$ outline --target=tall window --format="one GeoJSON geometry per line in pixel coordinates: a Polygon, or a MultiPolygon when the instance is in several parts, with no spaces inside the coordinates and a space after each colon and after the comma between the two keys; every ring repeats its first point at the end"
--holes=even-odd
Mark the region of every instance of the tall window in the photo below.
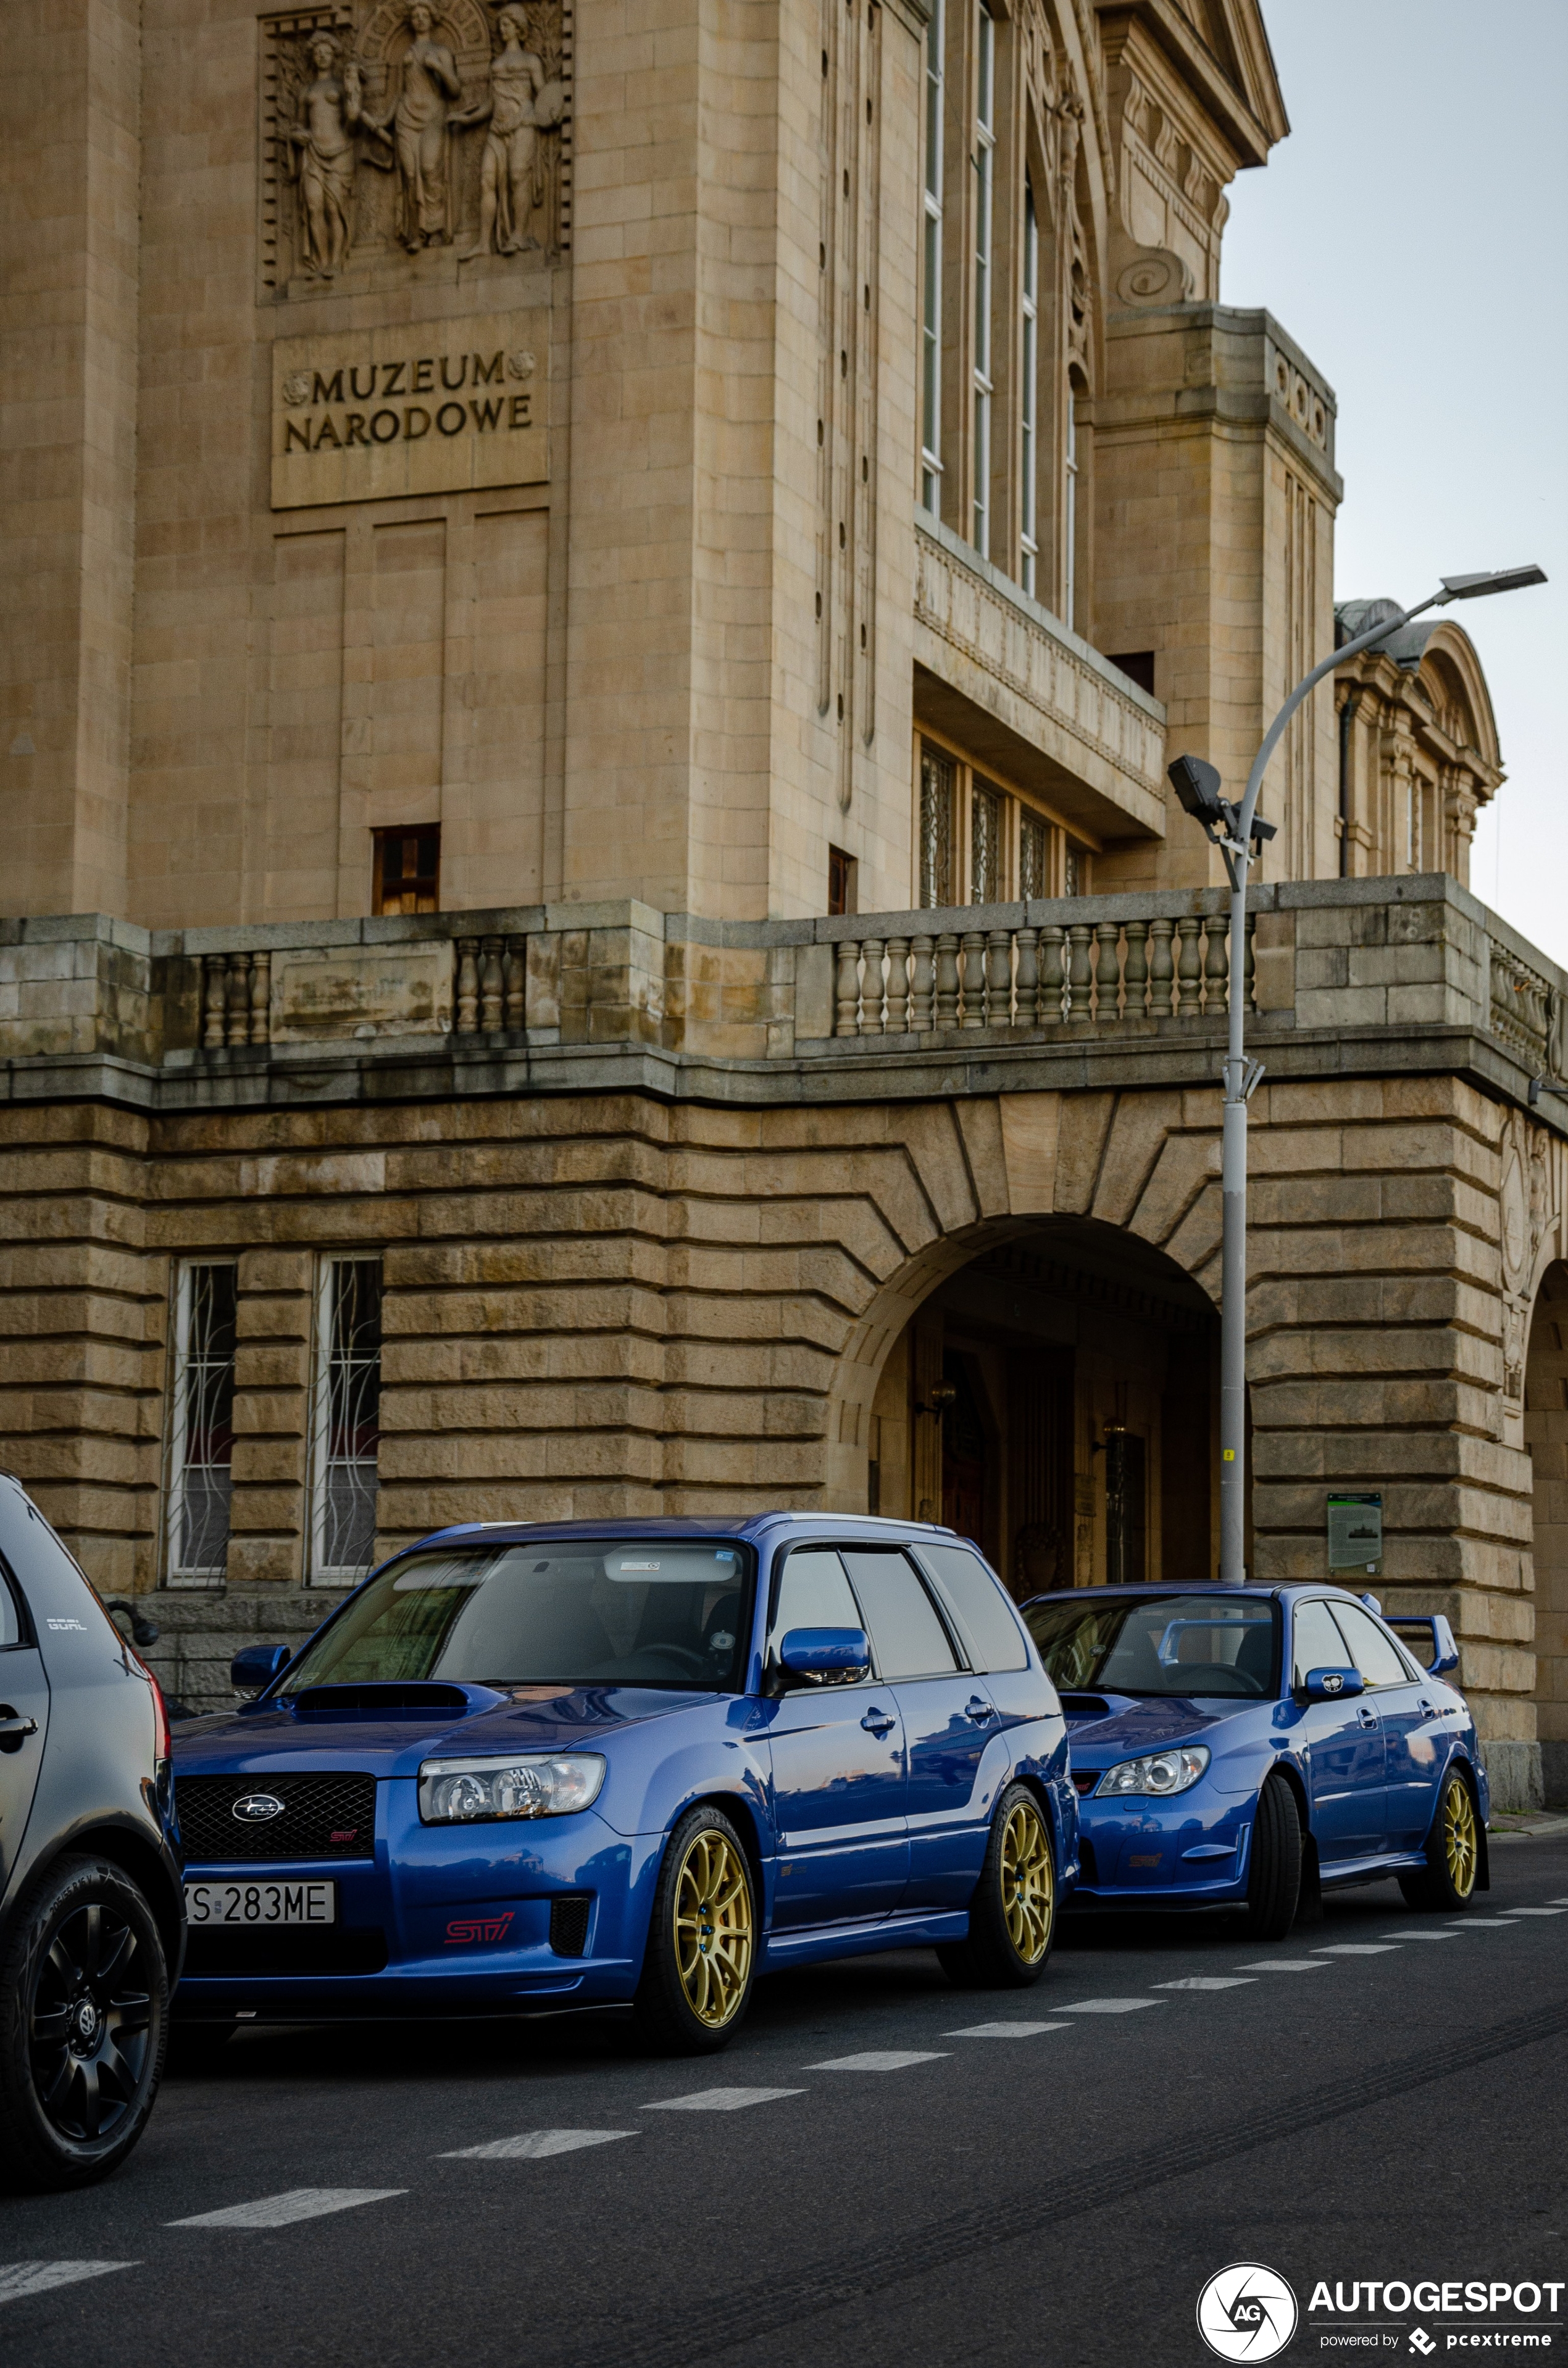
{"type": "Polygon", "coordinates": [[[1024,591],[1033,598],[1037,590],[1037,412],[1039,251],[1038,223],[1031,185],[1026,181],[1021,331],[1021,551],[1020,579],[1024,591]]]}
{"type": "Polygon", "coordinates": [[[920,768],[919,905],[927,910],[950,905],[954,899],[953,856],[956,768],[952,760],[929,745],[922,743],[920,768]]]}
{"type": "Polygon", "coordinates": [[[378,915],[388,916],[434,912],[438,909],[440,826],[431,825],[411,830],[381,830],[375,833],[374,910],[378,915]]]}
{"type": "Polygon", "coordinates": [[[1020,814],[1019,829],[1018,895],[1024,901],[1047,897],[1051,893],[1049,882],[1049,843],[1048,825],[1039,817],[1025,811],[1020,814]]]}
{"type": "Polygon", "coordinates": [[[993,395],[991,324],[994,153],[994,24],[984,0],[978,0],[975,117],[972,166],[976,176],[973,273],[972,457],[973,477],[971,541],[983,558],[990,556],[990,495],[993,395]]]}
{"type": "Polygon", "coordinates": [[[1070,629],[1074,628],[1078,469],[1076,390],[1069,380],[1066,403],[1065,465],[1062,521],[1063,541],[1063,620],[1070,629]]]}
{"type": "Polygon", "coordinates": [[[317,1351],[312,1422],[312,1580],[319,1584],[352,1584],[366,1573],[372,1561],[376,1521],[381,1344],[381,1262],[377,1256],[327,1258],[322,1264],[317,1311],[317,1351]]]}
{"type": "Polygon", "coordinates": [[[940,512],[940,450],[941,314],[944,63],[944,11],[942,0],[934,0],[927,33],[926,80],[926,171],[924,199],[924,281],[922,320],[921,461],[922,505],[932,514],[940,512]]]}
{"type": "Polygon", "coordinates": [[[224,1576],[230,1531],[238,1270],[233,1263],[189,1263],[181,1268],[177,1277],[167,1497],[167,1568],[171,1585],[221,1585],[224,1576]]]}
{"type": "Polygon", "coordinates": [[[975,778],[971,794],[971,841],[970,903],[979,905],[997,903],[1003,899],[1003,800],[1000,792],[975,778]]]}

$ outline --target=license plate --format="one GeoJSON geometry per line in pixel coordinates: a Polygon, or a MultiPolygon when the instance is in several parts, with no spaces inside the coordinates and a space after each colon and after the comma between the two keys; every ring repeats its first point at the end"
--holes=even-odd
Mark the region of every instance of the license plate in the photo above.
{"type": "Polygon", "coordinates": [[[187,1918],[192,1928],[330,1925],[336,1921],[336,1884],[332,1881],[293,1882],[266,1880],[259,1882],[196,1882],[184,1884],[187,1918]]]}

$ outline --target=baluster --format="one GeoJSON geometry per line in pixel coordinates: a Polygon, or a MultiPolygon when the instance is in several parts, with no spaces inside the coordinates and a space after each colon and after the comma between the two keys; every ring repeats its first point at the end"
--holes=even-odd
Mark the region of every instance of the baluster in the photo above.
{"type": "Polygon", "coordinates": [[[1184,1020],[1197,1019],[1199,1013],[1201,970],[1198,941],[1201,923],[1195,917],[1183,917],[1176,924],[1180,940],[1176,974],[1179,992],[1179,1017],[1184,1020]]]}
{"type": "Polygon", "coordinates": [[[1150,924],[1151,947],[1149,1007],[1152,1018],[1171,1017],[1175,1008],[1175,978],[1172,950],[1174,924],[1170,919],[1157,919],[1150,924]]]}
{"type": "Polygon", "coordinates": [[[1025,928],[1017,934],[1017,954],[1014,1024],[1021,1028],[1036,1028],[1040,1023],[1040,979],[1038,951],[1040,932],[1032,928],[1025,928]]]}
{"type": "Polygon", "coordinates": [[[884,1032],[883,1009],[883,972],[884,940],[872,937],[863,941],[864,968],[860,1032],[862,1036],[878,1036],[884,1032]]]}
{"type": "Polygon", "coordinates": [[[502,1023],[503,1001],[503,982],[501,958],[503,941],[499,936],[487,936],[482,940],[479,964],[480,1005],[479,1026],[484,1033],[499,1032],[502,1023]]]}
{"type": "Polygon", "coordinates": [[[230,1047],[242,1047],[248,1043],[250,1031],[249,955],[236,951],[229,956],[226,1042],[230,1047]]]}
{"type": "Polygon", "coordinates": [[[951,1029],[958,1024],[959,975],[957,960],[959,941],[956,932],[941,932],[937,940],[935,1023],[937,1030],[951,1029]]]}
{"type": "Polygon", "coordinates": [[[988,933],[986,966],[986,1023],[992,1027],[1007,1026],[1011,1020],[1012,982],[1011,933],[1006,928],[996,928],[988,933]]]}
{"type": "Polygon", "coordinates": [[[908,1027],[909,981],[908,973],[909,940],[902,937],[892,937],[887,941],[888,971],[887,992],[887,1029],[889,1033],[904,1033],[908,1027]]]}
{"type": "Polygon", "coordinates": [[[1099,948],[1096,973],[1096,1025],[1103,1029],[1119,1019],[1119,991],[1120,981],[1119,946],[1119,924],[1103,921],[1095,928],[1099,948]]]}
{"type": "Polygon", "coordinates": [[[1089,949],[1094,934],[1093,927],[1086,923],[1074,923],[1067,929],[1070,950],[1065,1016],[1070,1025],[1086,1028],[1091,1024],[1091,993],[1093,971],[1089,949]]]}
{"type": "Polygon", "coordinates": [[[226,958],[216,953],[203,956],[203,1005],[204,1021],[202,1042],[204,1048],[220,1048],[224,1042],[227,985],[226,973],[226,958]]]}
{"type": "Polygon", "coordinates": [[[838,941],[836,985],[836,1011],[835,1034],[841,1037],[856,1036],[859,1031],[859,941],[845,939],[838,941]]]}
{"type": "Polygon", "coordinates": [[[1046,924],[1039,931],[1041,951],[1039,1004],[1040,1025],[1055,1028],[1062,1023],[1063,993],[1066,983],[1064,962],[1065,931],[1060,925],[1046,924]]]}
{"type": "Polygon", "coordinates": [[[1227,916],[1210,914],[1206,922],[1207,946],[1205,965],[1206,1011],[1211,1016],[1224,1014],[1228,1008],[1229,929],[1227,916]]]}
{"type": "Polygon", "coordinates": [[[967,1030],[983,1028],[984,1024],[984,935],[976,929],[962,934],[962,1027],[967,1030]]]}
{"type": "Polygon", "coordinates": [[[935,941],[930,935],[916,935],[912,941],[912,979],[908,1026],[912,1032],[926,1032],[933,1026],[933,998],[936,976],[935,941]]]}
{"type": "Polygon", "coordinates": [[[1256,960],[1255,935],[1256,921],[1256,913],[1249,910],[1247,914],[1244,944],[1244,1011],[1256,1011],[1256,986],[1255,978],[1256,960]]]}
{"type": "Polygon", "coordinates": [[[475,941],[467,939],[458,941],[457,1027],[459,1032],[472,1032],[476,1025],[478,993],[478,972],[475,955],[475,941]]]}
{"type": "Polygon", "coordinates": [[[506,1029],[509,1031],[520,1031],[525,1025],[526,962],[526,939],[514,936],[506,940],[504,966],[504,998],[506,1029]]]}
{"type": "Polygon", "coordinates": [[[270,957],[269,952],[262,951],[252,956],[250,988],[250,1022],[249,1040],[252,1044],[266,1044],[269,1040],[269,977],[270,957]]]}
{"type": "Polygon", "coordinates": [[[1142,1020],[1146,1010],[1148,973],[1146,944],[1149,925],[1141,921],[1130,921],[1125,924],[1126,953],[1124,972],[1124,1017],[1130,1020],[1142,1020]]]}

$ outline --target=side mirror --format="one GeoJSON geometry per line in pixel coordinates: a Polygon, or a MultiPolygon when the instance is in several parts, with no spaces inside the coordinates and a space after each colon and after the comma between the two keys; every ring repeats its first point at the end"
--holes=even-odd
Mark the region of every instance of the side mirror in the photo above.
{"type": "Polygon", "coordinates": [[[787,1671],[812,1683],[850,1682],[869,1675],[870,1656],[869,1639],[863,1630],[846,1628],[793,1629],[785,1635],[779,1648],[779,1660],[787,1671]]]}
{"type": "Polygon", "coordinates": [[[289,1664],[292,1656],[287,1646],[256,1645],[244,1647],[233,1656],[231,1665],[231,1683],[237,1699],[246,1702],[256,1699],[289,1664]]]}
{"type": "Polygon", "coordinates": [[[1306,1701],[1334,1701],[1361,1695],[1365,1690],[1365,1681],[1360,1672],[1353,1668],[1320,1667],[1308,1670],[1301,1691],[1306,1701]]]}

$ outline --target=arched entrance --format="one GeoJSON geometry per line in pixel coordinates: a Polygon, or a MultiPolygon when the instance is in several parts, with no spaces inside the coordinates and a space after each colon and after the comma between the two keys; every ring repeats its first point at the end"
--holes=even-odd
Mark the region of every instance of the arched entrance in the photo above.
{"type": "Polygon", "coordinates": [[[834,1389],[835,1502],[903,1517],[941,1520],[974,1537],[1020,1597],[1054,1586],[1150,1578],[1200,1581],[1212,1576],[1217,1547],[1213,1442],[1217,1435],[1218,1317],[1207,1292],[1168,1255],[1104,1222],[1063,1215],[975,1224],[889,1280],[842,1354],[834,1389]]]}
{"type": "Polygon", "coordinates": [[[1525,1440],[1532,1463],[1536,1703],[1545,1801],[1551,1805],[1568,1804],[1568,1262],[1551,1263],[1542,1278],[1531,1321],[1525,1376],[1525,1440]]]}

